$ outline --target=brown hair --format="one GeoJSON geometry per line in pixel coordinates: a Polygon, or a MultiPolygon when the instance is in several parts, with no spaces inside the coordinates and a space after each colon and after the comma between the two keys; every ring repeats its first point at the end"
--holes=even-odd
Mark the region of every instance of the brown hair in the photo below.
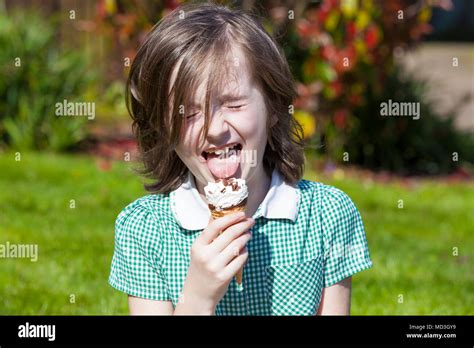
{"type": "Polygon", "coordinates": [[[202,79],[202,72],[212,63],[207,82],[204,135],[207,136],[209,124],[210,94],[227,73],[225,59],[235,43],[242,48],[253,77],[264,96],[267,113],[267,127],[268,141],[263,158],[264,167],[269,176],[275,167],[288,183],[295,183],[302,178],[304,166],[304,152],[301,127],[288,111],[296,94],[292,75],[284,55],[260,23],[249,14],[211,3],[203,4],[190,4],[179,7],[154,26],[139,49],[132,65],[127,83],[127,107],[133,120],[133,126],[144,166],[141,173],[155,181],[144,186],[147,190],[157,193],[169,193],[185,181],[188,169],[175,152],[185,121],[180,106],[187,105],[202,79]],[[171,87],[173,72],[176,77],[171,87]]]}

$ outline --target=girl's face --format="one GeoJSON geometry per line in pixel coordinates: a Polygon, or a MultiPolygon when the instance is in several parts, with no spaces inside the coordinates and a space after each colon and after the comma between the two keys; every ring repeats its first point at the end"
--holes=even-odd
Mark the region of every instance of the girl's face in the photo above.
{"type": "Polygon", "coordinates": [[[204,136],[204,118],[203,110],[206,81],[199,87],[195,94],[197,99],[185,111],[186,125],[176,152],[180,158],[196,178],[196,184],[201,187],[209,182],[214,182],[219,178],[231,177],[242,178],[248,181],[255,177],[259,177],[263,171],[263,156],[267,141],[267,133],[266,129],[267,113],[264,101],[264,97],[253,81],[242,51],[235,49],[233,63],[230,64],[231,74],[234,78],[224,83],[222,90],[217,93],[212,93],[208,134],[204,140],[200,138],[204,136]]]}

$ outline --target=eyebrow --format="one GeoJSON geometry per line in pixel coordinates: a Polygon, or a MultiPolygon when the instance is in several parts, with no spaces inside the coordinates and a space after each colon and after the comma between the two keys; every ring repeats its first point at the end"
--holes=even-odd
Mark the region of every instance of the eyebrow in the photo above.
{"type": "Polygon", "coordinates": [[[239,101],[244,99],[248,99],[248,97],[247,95],[231,94],[224,94],[217,98],[221,102],[230,102],[239,101]]]}
{"type": "MultiPolygon", "coordinates": [[[[242,100],[247,99],[250,97],[247,95],[243,95],[228,93],[222,95],[217,98],[220,103],[231,102],[241,101],[242,100]]],[[[190,107],[195,108],[199,108],[200,106],[200,104],[196,102],[191,102],[189,105],[190,107]]]]}

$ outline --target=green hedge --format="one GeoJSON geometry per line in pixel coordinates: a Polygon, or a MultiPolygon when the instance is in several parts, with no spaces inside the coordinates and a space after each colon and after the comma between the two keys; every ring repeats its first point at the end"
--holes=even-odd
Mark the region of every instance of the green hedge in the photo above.
{"type": "Polygon", "coordinates": [[[88,70],[86,57],[82,50],[60,50],[57,26],[53,20],[46,20],[36,13],[23,11],[10,13],[0,11],[0,73],[1,77],[0,82],[0,145],[9,146],[15,149],[37,149],[68,150],[85,137],[84,124],[88,119],[83,117],[57,117],[55,111],[55,105],[66,100],[73,102],[78,100],[82,102],[81,95],[94,77],[88,70]]]}

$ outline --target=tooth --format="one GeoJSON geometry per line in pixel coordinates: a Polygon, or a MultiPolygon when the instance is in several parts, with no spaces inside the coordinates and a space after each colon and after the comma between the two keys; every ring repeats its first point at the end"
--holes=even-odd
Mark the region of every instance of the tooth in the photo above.
{"type": "Polygon", "coordinates": [[[228,146],[222,149],[218,150],[211,150],[205,151],[209,154],[213,153],[213,154],[217,155],[228,154],[230,150],[236,148],[237,144],[236,144],[232,146],[228,146]]]}

